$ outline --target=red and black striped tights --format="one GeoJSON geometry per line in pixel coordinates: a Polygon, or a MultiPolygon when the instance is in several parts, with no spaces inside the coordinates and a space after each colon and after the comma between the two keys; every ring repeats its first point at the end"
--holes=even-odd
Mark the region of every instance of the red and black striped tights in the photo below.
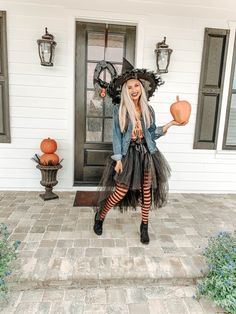
{"type": "MultiPolygon", "coordinates": [[[[144,224],[148,223],[149,210],[151,205],[151,193],[150,188],[151,184],[150,175],[147,173],[144,174],[143,195],[142,202],[141,206],[142,220],[144,224]]],[[[109,210],[116,205],[119,201],[123,199],[126,194],[128,190],[128,188],[124,186],[117,184],[116,187],[115,191],[109,196],[102,211],[100,215],[100,219],[104,219],[109,210]]]]}

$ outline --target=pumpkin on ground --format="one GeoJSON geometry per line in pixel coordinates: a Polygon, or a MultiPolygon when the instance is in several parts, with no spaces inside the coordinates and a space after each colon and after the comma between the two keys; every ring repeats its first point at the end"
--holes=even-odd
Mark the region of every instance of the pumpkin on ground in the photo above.
{"type": "Polygon", "coordinates": [[[191,113],[191,107],[190,103],[184,100],[179,100],[179,96],[176,97],[176,102],[171,105],[170,110],[171,113],[175,121],[176,121],[179,123],[183,123],[188,121],[191,113]]]}
{"type": "Polygon", "coordinates": [[[57,143],[54,139],[49,138],[42,140],[42,141],[40,145],[40,148],[43,153],[47,154],[51,154],[55,153],[55,152],[57,149],[57,143]]]}
{"type": "Polygon", "coordinates": [[[59,164],[59,156],[57,154],[53,153],[54,154],[44,154],[41,156],[40,157],[40,164],[44,165],[45,166],[54,166],[59,164]]]}

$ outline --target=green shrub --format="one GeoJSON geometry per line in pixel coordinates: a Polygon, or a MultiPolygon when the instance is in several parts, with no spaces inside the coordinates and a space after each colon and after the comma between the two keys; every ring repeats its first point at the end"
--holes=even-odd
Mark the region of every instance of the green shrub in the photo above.
{"type": "Polygon", "coordinates": [[[11,261],[16,258],[16,251],[19,245],[20,245],[20,241],[15,241],[12,243],[10,243],[9,238],[9,233],[5,224],[1,223],[0,226],[0,297],[4,297],[8,291],[7,283],[6,282],[6,278],[10,275],[12,271],[11,266],[11,261]]]}
{"type": "Polygon", "coordinates": [[[211,237],[208,242],[208,245],[205,250],[203,254],[206,258],[209,270],[207,275],[197,286],[197,297],[199,298],[203,295],[207,296],[214,301],[218,305],[222,308],[229,313],[236,313],[236,231],[232,234],[225,232],[221,232],[215,237],[211,237]]]}

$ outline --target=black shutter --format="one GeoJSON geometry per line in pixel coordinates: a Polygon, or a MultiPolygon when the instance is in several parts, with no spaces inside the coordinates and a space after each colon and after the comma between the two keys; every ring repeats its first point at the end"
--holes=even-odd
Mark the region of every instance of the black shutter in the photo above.
{"type": "Polygon", "coordinates": [[[229,34],[229,30],[206,28],[205,31],[203,53],[202,58],[200,82],[199,86],[198,101],[195,135],[194,144],[194,148],[199,149],[215,149],[216,147],[220,114],[224,79],[224,75],[227,53],[229,34]]]}
{"type": "Polygon", "coordinates": [[[8,81],[8,71],[7,52],[7,48],[6,25],[6,12],[4,11],[0,11],[0,143],[5,143],[10,142],[10,133],[9,110],[9,102],[8,81]]]}

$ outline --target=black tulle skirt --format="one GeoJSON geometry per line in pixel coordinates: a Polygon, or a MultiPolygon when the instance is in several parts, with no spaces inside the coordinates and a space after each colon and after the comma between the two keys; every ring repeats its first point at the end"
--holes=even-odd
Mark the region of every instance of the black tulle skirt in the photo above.
{"type": "Polygon", "coordinates": [[[105,203],[110,194],[114,192],[117,183],[122,186],[128,187],[128,191],[124,198],[114,207],[118,207],[122,211],[126,210],[129,208],[135,209],[142,204],[142,188],[144,180],[144,174],[150,176],[151,184],[150,188],[151,190],[151,209],[156,209],[166,205],[168,194],[168,179],[170,175],[170,167],[164,157],[158,149],[153,155],[148,150],[146,140],[131,141],[127,154],[122,157],[122,163],[123,169],[122,173],[116,173],[114,167],[115,169],[116,162],[110,156],[107,158],[105,168],[102,177],[98,186],[97,203],[95,210],[99,212],[103,209],[105,203]]]}

